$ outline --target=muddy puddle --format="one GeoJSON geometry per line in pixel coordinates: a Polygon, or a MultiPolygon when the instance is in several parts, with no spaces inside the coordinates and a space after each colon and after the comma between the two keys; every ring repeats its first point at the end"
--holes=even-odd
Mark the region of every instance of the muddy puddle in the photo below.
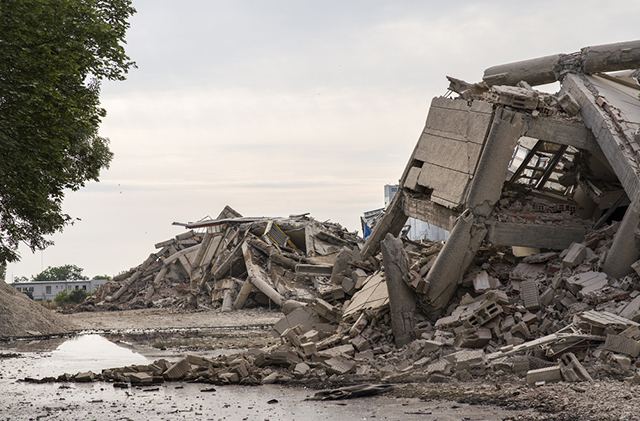
{"type": "MultiPolygon", "coordinates": [[[[176,382],[141,387],[115,388],[110,382],[33,384],[20,381],[26,377],[40,378],[84,371],[100,372],[104,368],[119,367],[134,364],[147,364],[157,358],[177,359],[185,355],[175,350],[164,350],[145,344],[141,332],[111,332],[100,335],[95,333],[33,341],[16,341],[0,344],[0,419],[23,420],[84,420],[107,419],[131,420],[192,419],[215,420],[474,420],[500,420],[513,416],[514,412],[494,407],[474,406],[445,401],[430,401],[382,396],[330,402],[304,401],[317,391],[272,385],[250,387],[238,386],[212,387],[208,385],[176,382]]],[[[240,349],[218,349],[197,353],[208,357],[243,351],[240,349]]],[[[165,339],[175,338],[175,332],[165,332],[165,339]]]]}

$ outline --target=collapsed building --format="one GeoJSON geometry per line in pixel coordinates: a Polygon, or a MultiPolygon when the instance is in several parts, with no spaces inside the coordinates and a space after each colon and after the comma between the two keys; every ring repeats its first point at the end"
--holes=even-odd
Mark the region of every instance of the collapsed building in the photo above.
{"type": "MultiPolygon", "coordinates": [[[[220,357],[217,361],[192,357],[151,369],[144,381],[187,379],[212,383],[258,383],[341,379],[392,382],[418,380],[441,381],[451,374],[462,380],[481,375],[525,374],[530,385],[560,380],[577,381],[612,377],[640,379],[635,369],[640,353],[640,184],[640,56],[640,41],[595,47],[487,69],[481,83],[469,83],[450,77],[449,95],[433,99],[424,130],[402,175],[399,190],[365,242],[337,225],[320,223],[305,215],[282,218],[245,218],[227,206],[217,219],[184,225],[192,231],[155,246],[162,250],[103,288],[93,300],[97,306],[142,299],[159,305],[166,297],[162,284],[184,292],[183,304],[194,307],[206,297],[225,311],[244,307],[251,293],[253,302],[281,306],[284,316],[271,330],[280,344],[240,356],[220,357]],[[409,216],[452,231],[446,243],[397,238],[409,216]],[[549,95],[531,87],[559,81],[560,91],[549,95]]],[[[108,372],[103,378],[136,379],[138,369],[128,368],[108,372]]]]}
{"type": "Polygon", "coordinates": [[[639,216],[640,87],[638,70],[616,75],[603,73],[640,67],[640,41],[585,48],[575,54],[561,54],[488,68],[481,83],[470,84],[450,77],[450,91],[459,94],[456,98],[441,97],[433,99],[425,127],[400,180],[401,188],[388,208],[385,216],[375,227],[362,252],[365,257],[374,254],[385,233],[399,234],[407,218],[414,217],[451,230],[451,235],[427,276],[426,302],[432,315],[436,315],[446,307],[464,273],[484,241],[496,245],[562,250],[573,243],[582,243],[590,226],[600,227],[618,209],[627,208],[619,232],[603,264],[603,271],[616,279],[630,273],[640,254],[635,246],[639,216]],[[517,146],[533,144],[513,175],[508,169],[517,146]],[[561,90],[552,96],[536,91],[531,87],[560,81],[561,90]]]}

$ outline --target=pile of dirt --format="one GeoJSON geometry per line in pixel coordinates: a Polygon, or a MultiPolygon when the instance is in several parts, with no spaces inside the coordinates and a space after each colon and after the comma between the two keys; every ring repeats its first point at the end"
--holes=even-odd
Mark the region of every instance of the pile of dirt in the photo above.
{"type": "Polygon", "coordinates": [[[7,338],[16,337],[42,336],[68,333],[73,330],[74,326],[52,311],[45,308],[38,304],[3,281],[0,281],[0,340],[7,338]]]}

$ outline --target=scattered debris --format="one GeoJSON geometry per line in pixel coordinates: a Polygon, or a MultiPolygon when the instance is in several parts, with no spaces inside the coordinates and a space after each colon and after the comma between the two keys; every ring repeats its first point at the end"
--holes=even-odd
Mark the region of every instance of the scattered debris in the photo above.
{"type": "MultiPolygon", "coordinates": [[[[245,218],[227,206],[217,218],[183,225],[191,231],[156,245],[159,250],[138,266],[103,286],[94,299],[86,301],[79,308],[119,309],[153,305],[192,308],[209,305],[228,311],[259,305],[278,305],[284,316],[271,331],[281,343],[245,354],[208,359],[192,355],[173,363],[161,359],[152,364],[105,370],[94,378],[116,382],[147,383],[180,380],[217,384],[295,383],[316,384],[431,382],[465,381],[490,374],[497,379],[508,374],[523,377],[531,388],[554,382],[640,378],[634,369],[640,361],[640,285],[638,276],[640,201],[640,148],[636,134],[640,124],[640,88],[621,76],[596,73],[640,67],[640,41],[627,43],[585,48],[579,53],[488,68],[483,81],[474,85],[450,77],[450,90],[460,96],[434,98],[423,132],[402,176],[399,190],[365,242],[336,224],[321,223],[303,214],[286,218],[245,218]],[[446,243],[398,238],[409,215],[452,230],[446,243]],[[536,91],[531,86],[560,80],[562,88],[555,96],[536,91]]],[[[379,385],[321,392],[320,399],[386,388],[379,385]]],[[[91,373],[80,373],[60,380],[91,381],[91,373]]]]}

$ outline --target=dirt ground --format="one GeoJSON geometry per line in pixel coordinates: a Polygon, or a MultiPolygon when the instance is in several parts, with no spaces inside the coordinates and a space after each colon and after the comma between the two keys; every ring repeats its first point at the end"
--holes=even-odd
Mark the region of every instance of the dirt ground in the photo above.
{"type": "Polygon", "coordinates": [[[190,312],[171,312],[171,310],[155,308],[132,310],[112,312],[86,312],[62,315],[63,319],[69,323],[74,325],[80,330],[86,330],[165,329],[215,328],[250,327],[271,326],[282,317],[281,309],[271,311],[259,308],[225,313],[214,310],[190,312]]]}
{"type": "MultiPolygon", "coordinates": [[[[3,366],[0,384],[11,389],[17,400],[4,396],[4,405],[0,407],[0,419],[35,419],[24,414],[28,402],[36,402],[33,414],[50,419],[92,419],[96,416],[110,418],[135,419],[154,401],[157,411],[150,419],[174,419],[195,416],[213,419],[240,419],[329,419],[338,414],[350,414],[345,419],[508,420],[640,420],[640,386],[630,381],[598,381],[591,383],[557,383],[529,389],[524,379],[513,375],[495,376],[491,374],[464,382],[451,377],[444,383],[412,383],[400,385],[380,397],[340,403],[313,404],[302,410],[302,400],[314,392],[307,389],[274,387],[241,388],[219,387],[217,393],[210,393],[201,385],[171,383],[152,388],[116,391],[108,384],[62,386],[25,384],[16,380],[28,374],[28,369],[22,367],[18,373],[10,373],[12,364],[38,366],[37,359],[51,357],[46,354],[38,354],[32,357],[25,357],[0,359],[3,366]],[[234,405],[234,394],[254,403],[234,405]],[[279,405],[267,404],[272,395],[278,395],[279,405]],[[28,358],[37,358],[32,365],[28,358]],[[67,402],[53,402],[62,399],[67,402]]],[[[169,313],[165,308],[114,312],[78,313],[61,316],[64,323],[75,326],[75,331],[96,332],[121,346],[127,346],[151,359],[163,355],[175,355],[177,359],[186,352],[207,353],[214,349],[232,349],[262,346],[273,342],[268,327],[281,317],[281,312],[258,309],[225,313],[210,311],[169,313]]]]}

